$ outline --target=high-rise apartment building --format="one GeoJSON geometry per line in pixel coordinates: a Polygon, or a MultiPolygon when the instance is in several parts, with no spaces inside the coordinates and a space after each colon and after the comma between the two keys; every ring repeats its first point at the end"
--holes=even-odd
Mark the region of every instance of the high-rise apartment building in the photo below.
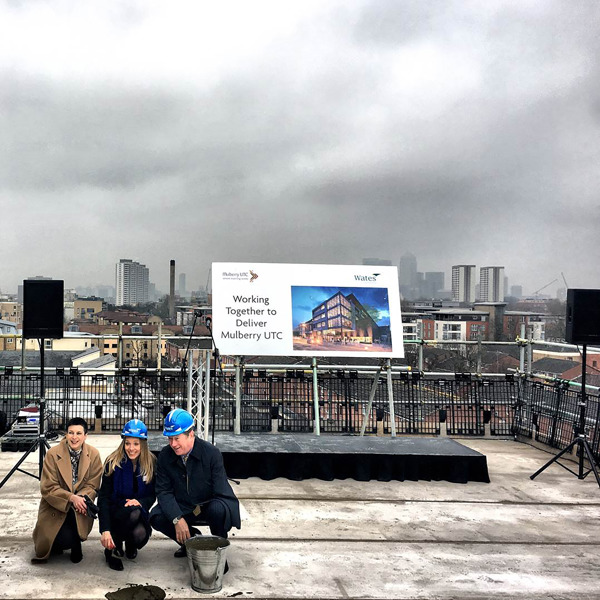
{"type": "Polygon", "coordinates": [[[416,298],[418,294],[417,258],[411,253],[406,253],[401,257],[399,265],[399,280],[400,292],[405,299],[411,300],[416,298]]]}
{"type": "Polygon", "coordinates": [[[490,266],[488,267],[481,267],[480,272],[480,300],[484,302],[500,302],[504,301],[504,267],[496,266],[490,266]]]}
{"type": "Polygon", "coordinates": [[[417,259],[412,253],[406,253],[401,257],[399,267],[399,279],[400,285],[405,285],[413,288],[416,284],[417,276],[417,259]]]}
{"type": "Polygon", "coordinates": [[[144,265],[129,259],[121,259],[116,265],[116,306],[143,304],[149,301],[149,269],[144,265]]]}
{"type": "Polygon", "coordinates": [[[465,303],[471,303],[475,301],[475,288],[476,284],[475,265],[456,265],[452,267],[452,300],[465,303]]]}
{"type": "Polygon", "coordinates": [[[424,279],[421,285],[421,292],[420,296],[426,298],[433,298],[438,297],[440,292],[444,289],[445,276],[444,272],[424,272],[424,279]]]}

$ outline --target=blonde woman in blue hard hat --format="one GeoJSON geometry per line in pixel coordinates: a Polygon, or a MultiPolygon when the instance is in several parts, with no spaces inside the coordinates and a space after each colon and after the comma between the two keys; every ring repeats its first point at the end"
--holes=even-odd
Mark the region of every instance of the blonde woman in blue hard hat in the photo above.
{"type": "Polygon", "coordinates": [[[154,482],[155,474],[155,457],[149,450],[147,440],[148,435],[146,426],[140,419],[134,419],[126,423],[121,434],[122,440],[118,448],[105,461],[101,487],[98,498],[101,543],[105,550],[105,558],[111,570],[123,570],[122,558],[135,559],[138,551],[146,544],[151,534],[151,528],[149,524],[149,512],[156,499],[154,482]]]}

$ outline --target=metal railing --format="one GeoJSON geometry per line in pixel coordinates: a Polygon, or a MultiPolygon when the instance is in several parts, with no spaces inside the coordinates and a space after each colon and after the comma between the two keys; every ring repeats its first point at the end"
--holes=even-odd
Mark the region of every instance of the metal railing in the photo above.
{"type": "MultiPolygon", "coordinates": [[[[379,365],[331,365],[305,359],[292,366],[283,364],[245,364],[240,360],[209,373],[210,427],[218,431],[241,433],[266,432],[299,432],[333,434],[359,434],[364,427],[365,434],[481,436],[523,436],[556,448],[565,447],[573,438],[574,426],[578,423],[581,386],[574,382],[560,380],[531,372],[533,347],[543,343],[530,340],[518,340],[511,345],[519,347],[519,368],[511,373],[481,373],[479,357],[475,356],[476,369],[470,372],[427,372],[417,367],[424,362],[423,348],[430,345],[445,347],[461,356],[469,354],[455,342],[419,342],[413,347],[413,368],[384,361],[379,365]]],[[[61,430],[72,416],[84,416],[94,431],[119,431],[129,419],[136,417],[145,421],[150,430],[160,431],[164,415],[174,407],[189,408],[190,373],[180,369],[116,369],[91,375],[83,368],[44,369],[46,409],[50,428],[61,430]]],[[[0,418],[4,412],[8,425],[16,418],[20,408],[39,399],[41,379],[39,368],[0,366],[0,418]]],[[[597,456],[599,446],[598,421],[600,417],[599,388],[587,386],[586,433],[597,456]]],[[[479,353],[487,343],[474,342],[468,345],[479,353]]],[[[544,343],[550,348],[565,345],[544,343]]]]}
{"type": "MultiPolygon", "coordinates": [[[[544,381],[525,374],[489,375],[482,377],[467,373],[435,374],[401,371],[392,373],[393,412],[397,435],[525,436],[556,448],[565,447],[573,438],[574,427],[578,421],[581,390],[577,384],[563,381],[544,381]]],[[[63,430],[71,416],[81,416],[88,420],[92,430],[117,431],[131,418],[141,418],[151,430],[160,431],[165,413],[176,407],[187,408],[187,375],[181,371],[116,371],[111,375],[82,375],[76,370],[52,370],[45,373],[45,396],[48,421],[50,429],[63,430]]],[[[314,380],[304,369],[271,370],[240,367],[238,376],[231,370],[211,372],[211,417],[214,411],[215,431],[234,431],[239,406],[240,432],[315,432],[314,380]],[[236,381],[241,386],[237,394],[236,381]]],[[[346,368],[329,368],[317,373],[319,418],[321,434],[358,434],[365,419],[367,434],[391,434],[392,427],[387,378],[378,378],[371,410],[365,415],[373,382],[373,373],[346,368]]],[[[0,372],[0,410],[6,414],[8,423],[14,421],[20,408],[39,399],[41,376],[39,372],[4,370],[0,372]]],[[[598,453],[600,408],[598,389],[590,386],[587,393],[586,432],[594,452],[598,453]]]]}

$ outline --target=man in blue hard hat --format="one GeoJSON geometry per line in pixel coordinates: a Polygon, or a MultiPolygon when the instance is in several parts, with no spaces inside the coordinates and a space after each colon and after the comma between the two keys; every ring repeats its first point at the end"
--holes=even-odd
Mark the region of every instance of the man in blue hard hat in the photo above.
{"type": "Polygon", "coordinates": [[[239,503],[227,479],[221,453],[216,447],[195,436],[193,416],[186,411],[178,408],[173,410],[165,417],[163,435],[168,437],[169,445],[162,449],[158,456],[156,482],[157,505],[151,510],[150,521],[152,527],[180,544],[180,548],[174,553],[175,557],[186,557],[185,541],[199,532],[193,525],[209,525],[212,534],[225,538],[232,527],[241,528],[239,503]]]}

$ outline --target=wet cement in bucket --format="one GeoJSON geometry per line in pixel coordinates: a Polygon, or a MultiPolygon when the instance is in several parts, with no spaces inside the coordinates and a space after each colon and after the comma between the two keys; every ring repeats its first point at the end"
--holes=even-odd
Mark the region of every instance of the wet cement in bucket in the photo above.
{"type": "Polygon", "coordinates": [[[229,540],[227,539],[216,536],[195,536],[195,537],[188,539],[185,543],[187,550],[206,551],[215,551],[221,548],[227,548],[230,544],[229,540]]]}
{"type": "Polygon", "coordinates": [[[212,593],[220,591],[222,587],[222,582],[226,560],[226,551],[230,544],[229,540],[216,536],[195,536],[185,542],[193,590],[203,593],[212,593]]]}

